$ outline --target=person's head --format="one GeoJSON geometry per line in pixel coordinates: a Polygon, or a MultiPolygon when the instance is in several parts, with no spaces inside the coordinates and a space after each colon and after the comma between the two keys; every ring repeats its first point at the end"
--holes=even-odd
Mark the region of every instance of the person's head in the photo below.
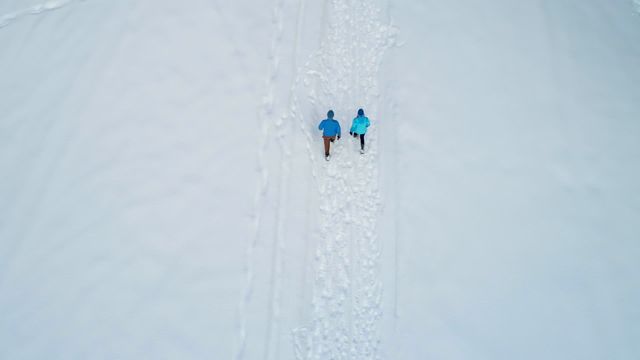
{"type": "Polygon", "coordinates": [[[358,116],[364,116],[364,110],[360,108],[357,113],[358,116]]]}
{"type": "Polygon", "coordinates": [[[327,114],[327,116],[330,120],[331,119],[334,117],[334,112],[333,110],[329,110],[327,114]]]}

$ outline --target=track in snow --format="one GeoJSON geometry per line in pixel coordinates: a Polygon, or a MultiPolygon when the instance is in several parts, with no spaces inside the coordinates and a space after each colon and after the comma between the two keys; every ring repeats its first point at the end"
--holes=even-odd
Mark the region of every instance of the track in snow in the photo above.
{"type": "MultiPolygon", "coordinates": [[[[283,0],[278,0],[275,7],[272,20],[275,30],[269,53],[270,63],[266,80],[266,94],[259,114],[261,125],[261,134],[258,152],[259,184],[254,197],[251,232],[246,252],[246,279],[245,288],[238,306],[239,325],[238,323],[239,341],[233,357],[238,360],[244,359],[247,346],[248,308],[254,288],[256,274],[254,269],[255,253],[258,242],[263,221],[264,204],[267,200],[268,187],[271,180],[267,163],[266,157],[269,140],[272,136],[276,137],[282,151],[288,158],[290,154],[287,145],[283,140],[285,131],[281,117],[273,123],[275,111],[275,86],[279,71],[279,59],[277,55],[282,45],[283,27],[283,0]]],[[[270,289],[270,312],[265,339],[266,346],[265,355],[267,359],[272,351],[269,347],[272,342],[272,333],[277,332],[282,264],[280,258],[283,245],[282,231],[284,219],[284,208],[283,204],[286,200],[286,186],[289,163],[287,159],[282,163],[280,176],[278,178],[278,200],[276,220],[276,230],[272,262],[272,273],[270,289]]]]}
{"type": "Polygon", "coordinates": [[[292,331],[296,359],[379,359],[379,322],[382,312],[382,284],[379,272],[381,246],[375,231],[381,203],[378,185],[377,109],[381,102],[377,82],[378,70],[385,50],[394,43],[394,30],[379,21],[379,10],[367,0],[336,0],[326,3],[323,36],[320,46],[303,66],[297,67],[296,60],[305,10],[305,0],[300,0],[293,39],[293,79],[285,101],[277,96],[277,88],[282,86],[281,54],[283,50],[284,0],[275,3],[273,18],[274,33],[270,56],[271,63],[266,81],[267,94],[259,115],[263,128],[258,158],[261,179],[255,197],[252,231],[247,250],[246,286],[239,304],[239,343],[233,358],[240,360],[261,353],[263,359],[281,359],[279,344],[282,330],[291,329],[287,314],[283,312],[285,258],[289,214],[287,204],[292,196],[289,185],[299,179],[291,179],[293,131],[301,131],[305,137],[308,159],[319,201],[319,208],[314,210],[320,231],[315,251],[316,257],[312,264],[305,264],[314,275],[311,289],[304,287],[312,293],[312,303],[302,303],[303,318],[308,321],[292,331]],[[331,163],[325,162],[317,124],[320,119],[314,114],[323,113],[330,108],[334,109],[346,135],[334,146],[331,163]],[[359,140],[348,138],[348,127],[358,107],[363,107],[373,123],[367,135],[367,155],[359,155],[359,140]],[[268,303],[264,336],[255,334],[256,327],[248,324],[253,291],[260,288],[268,303]],[[265,240],[270,248],[270,275],[262,280],[256,280],[257,244],[265,240]],[[265,157],[270,139],[278,146],[281,158],[275,167],[265,157]],[[264,346],[261,351],[255,346],[261,342],[264,346]]]}
{"type": "Polygon", "coordinates": [[[381,205],[378,183],[377,122],[378,106],[380,99],[377,82],[378,71],[384,52],[394,42],[393,29],[380,22],[378,9],[368,1],[339,0],[330,2],[325,21],[327,31],[319,49],[302,70],[299,87],[305,97],[302,101],[295,96],[292,108],[296,109],[307,101],[317,109],[334,109],[343,127],[343,138],[333,146],[331,162],[326,163],[322,156],[322,149],[315,126],[318,121],[301,119],[302,130],[308,141],[309,159],[312,163],[320,199],[319,219],[321,232],[316,253],[311,323],[293,330],[296,359],[379,359],[379,323],[382,312],[382,284],[379,272],[381,245],[376,233],[377,220],[381,205]],[[367,135],[367,154],[359,155],[359,141],[348,137],[348,127],[358,107],[363,107],[373,123],[367,135]]]}

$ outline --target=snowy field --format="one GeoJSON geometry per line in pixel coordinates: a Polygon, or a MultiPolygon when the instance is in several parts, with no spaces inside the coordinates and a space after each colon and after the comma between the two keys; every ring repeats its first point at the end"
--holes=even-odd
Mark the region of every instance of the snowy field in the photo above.
{"type": "Polygon", "coordinates": [[[362,0],[194,0],[182,2],[163,0],[0,0],[0,359],[232,359],[236,360],[619,359],[640,359],[640,6],[637,0],[496,1],[362,0]],[[318,124],[332,108],[346,135],[335,143],[331,160],[325,162],[318,124]],[[345,133],[360,106],[371,120],[364,156],[357,142],[345,133]]]}

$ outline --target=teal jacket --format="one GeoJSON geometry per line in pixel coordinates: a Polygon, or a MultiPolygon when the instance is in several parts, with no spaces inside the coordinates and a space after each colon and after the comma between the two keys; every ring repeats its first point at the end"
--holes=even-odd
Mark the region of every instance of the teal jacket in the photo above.
{"type": "Polygon", "coordinates": [[[359,116],[353,119],[351,128],[350,132],[352,132],[358,134],[365,134],[367,130],[367,129],[370,125],[370,123],[369,119],[365,116],[359,116]]]}

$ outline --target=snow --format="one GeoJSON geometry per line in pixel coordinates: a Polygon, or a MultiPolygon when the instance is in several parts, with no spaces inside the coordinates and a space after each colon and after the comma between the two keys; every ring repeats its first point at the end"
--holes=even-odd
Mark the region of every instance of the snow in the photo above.
{"type": "Polygon", "coordinates": [[[338,0],[323,2],[285,0],[265,1],[71,1],[13,0],[0,3],[0,204],[0,359],[119,358],[256,359],[632,359],[640,357],[640,266],[640,140],[640,21],[635,0],[589,1],[463,2],[338,0]],[[372,121],[365,155],[359,154],[359,141],[345,136],[333,145],[331,161],[325,162],[317,124],[331,107],[345,130],[361,106],[372,121]]]}

